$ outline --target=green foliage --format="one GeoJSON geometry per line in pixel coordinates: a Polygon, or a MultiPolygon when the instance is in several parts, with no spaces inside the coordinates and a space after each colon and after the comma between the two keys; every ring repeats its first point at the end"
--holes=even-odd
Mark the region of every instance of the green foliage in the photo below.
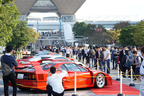
{"type": "Polygon", "coordinates": [[[120,43],[123,45],[131,45],[140,46],[144,44],[144,21],[139,22],[136,26],[132,26],[128,27],[122,29],[120,33],[122,34],[119,36],[120,43]]]}
{"type": "Polygon", "coordinates": [[[10,2],[15,0],[0,0],[0,44],[1,46],[5,46],[7,42],[11,41],[12,31],[13,29],[11,28],[13,28],[17,25],[18,21],[18,17],[20,14],[17,8],[13,2],[10,2]],[[12,4],[9,4],[10,3],[12,4]]]}
{"type": "Polygon", "coordinates": [[[36,42],[40,36],[39,33],[35,32],[32,28],[28,28],[30,29],[30,32],[32,32],[32,40],[29,42],[33,43],[37,43],[36,42]]]}
{"type": "Polygon", "coordinates": [[[85,22],[79,22],[81,23],[77,22],[74,24],[73,31],[75,35],[84,35],[85,31],[87,26],[85,22]]]}
{"type": "Polygon", "coordinates": [[[126,23],[124,20],[123,22],[117,23],[114,25],[113,30],[119,30],[124,28],[131,25],[130,24],[127,20],[126,23]]]}
{"type": "Polygon", "coordinates": [[[108,43],[112,43],[113,40],[115,44],[118,40],[118,36],[120,35],[120,30],[112,31],[114,30],[110,30],[108,31],[104,34],[105,36],[105,41],[108,43]]]}
{"type": "Polygon", "coordinates": [[[132,45],[132,46],[137,44],[135,43],[133,38],[133,34],[136,33],[137,29],[136,31],[137,27],[138,26],[131,26],[123,28],[120,32],[119,40],[122,45],[132,45]]]}
{"type": "Polygon", "coordinates": [[[84,36],[89,38],[88,41],[88,43],[92,45],[95,41],[94,38],[96,37],[94,36],[96,33],[96,25],[92,24],[88,24],[85,31],[84,36]]]}
{"type": "Polygon", "coordinates": [[[1,0],[2,4],[7,4],[15,1],[16,0],[1,0]]]}
{"type": "Polygon", "coordinates": [[[88,24],[86,28],[84,36],[89,36],[89,37],[93,36],[94,33],[95,35],[96,31],[96,25],[92,24],[88,24]]]}
{"type": "Polygon", "coordinates": [[[104,28],[103,25],[99,25],[95,28],[100,28],[98,29],[102,28],[102,32],[106,32],[105,26],[104,28]]]}
{"type": "Polygon", "coordinates": [[[23,21],[20,21],[17,25],[15,29],[14,27],[12,34],[13,32],[12,41],[9,42],[9,44],[13,45],[13,46],[16,50],[21,47],[26,46],[27,46],[29,42],[33,42],[34,41],[34,37],[32,36],[33,34],[33,30],[32,29],[27,27],[27,23],[23,21]]]}
{"type": "Polygon", "coordinates": [[[142,21],[138,23],[136,28],[136,32],[134,33],[132,33],[134,42],[135,42],[136,46],[139,46],[144,45],[144,21],[142,21]]]}

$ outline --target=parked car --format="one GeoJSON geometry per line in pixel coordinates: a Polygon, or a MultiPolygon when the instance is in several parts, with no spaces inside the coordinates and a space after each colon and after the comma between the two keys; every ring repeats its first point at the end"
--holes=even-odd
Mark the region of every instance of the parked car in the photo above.
{"type": "Polygon", "coordinates": [[[18,64],[17,68],[21,66],[32,64],[39,63],[43,63],[43,61],[46,62],[47,61],[51,61],[53,59],[63,59],[67,61],[68,62],[73,62],[75,61],[71,58],[61,57],[63,56],[57,55],[42,55],[38,56],[35,56],[31,58],[27,59],[25,59],[17,60],[18,64]]]}
{"type": "MultiPolygon", "coordinates": [[[[112,85],[112,78],[107,74],[101,71],[92,70],[86,67],[84,67],[72,62],[51,62],[49,63],[37,63],[32,65],[31,67],[22,69],[16,69],[15,71],[16,75],[16,79],[17,87],[22,90],[38,89],[39,90],[46,90],[46,83],[50,68],[51,67],[53,66],[57,68],[55,69],[59,69],[67,71],[68,75],[63,78],[63,85],[65,89],[73,89],[74,87],[74,75],[76,71],[77,81],[77,88],[83,88],[94,87],[103,88],[105,86],[112,85]]],[[[56,71],[56,74],[61,73],[61,71],[56,71]]],[[[9,81],[9,85],[11,86],[11,84],[9,81]]]]}

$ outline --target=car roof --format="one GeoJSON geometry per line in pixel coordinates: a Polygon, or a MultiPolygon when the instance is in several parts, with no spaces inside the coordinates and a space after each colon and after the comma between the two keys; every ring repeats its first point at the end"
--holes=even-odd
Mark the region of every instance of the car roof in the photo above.
{"type": "Polygon", "coordinates": [[[39,55],[39,57],[63,57],[60,55],[39,55]]]}

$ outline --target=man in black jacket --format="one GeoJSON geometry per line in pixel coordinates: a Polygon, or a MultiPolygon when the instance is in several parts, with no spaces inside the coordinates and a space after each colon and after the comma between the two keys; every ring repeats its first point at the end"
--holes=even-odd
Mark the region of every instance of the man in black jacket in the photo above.
{"type": "Polygon", "coordinates": [[[3,61],[4,64],[5,62],[8,66],[9,64],[9,66],[12,70],[12,71],[9,75],[5,76],[3,75],[4,90],[4,92],[5,96],[9,96],[8,93],[8,88],[9,80],[11,82],[13,89],[13,96],[16,96],[17,90],[16,80],[15,73],[13,66],[17,67],[18,65],[14,57],[12,56],[11,56],[13,48],[11,45],[7,45],[9,46],[6,46],[6,54],[2,56],[1,60],[2,62],[1,61],[1,65],[3,61]]]}
{"type": "Polygon", "coordinates": [[[97,71],[97,67],[99,67],[97,65],[99,64],[97,64],[100,56],[99,49],[98,45],[97,47],[96,45],[95,50],[94,63],[97,71]]]}
{"type": "Polygon", "coordinates": [[[126,59],[126,55],[128,55],[128,51],[126,50],[127,48],[128,47],[124,46],[122,51],[120,51],[120,54],[119,59],[120,63],[119,68],[120,66],[120,71],[124,72],[123,75],[124,79],[125,78],[125,74],[126,66],[125,68],[126,59]]]}
{"type": "Polygon", "coordinates": [[[84,46],[81,51],[82,59],[84,64],[84,60],[86,56],[85,51],[85,46],[84,46]]]}

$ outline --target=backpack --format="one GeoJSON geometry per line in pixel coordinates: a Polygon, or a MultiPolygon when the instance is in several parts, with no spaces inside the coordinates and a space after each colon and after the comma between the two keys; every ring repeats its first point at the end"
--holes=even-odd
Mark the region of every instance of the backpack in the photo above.
{"type": "Polygon", "coordinates": [[[95,53],[95,52],[92,48],[92,54],[94,57],[95,53]]]}
{"type": "Polygon", "coordinates": [[[95,55],[95,51],[92,49],[90,50],[89,51],[89,55],[94,56],[95,55]]]}
{"type": "Polygon", "coordinates": [[[3,62],[3,57],[1,58],[2,66],[2,71],[4,76],[10,75],[9,74],[13,71],[12,70],[9,65],[3,62]]]}
{"type": "MultiPolygon", "coordinates": [[[[132,64],[127,58],[126,61],[125,66],[129,68],[133,65],[132,64]]],[[[131,56],[127,56],[129,57],[130,60],[131,58],[131,56]]]]}

